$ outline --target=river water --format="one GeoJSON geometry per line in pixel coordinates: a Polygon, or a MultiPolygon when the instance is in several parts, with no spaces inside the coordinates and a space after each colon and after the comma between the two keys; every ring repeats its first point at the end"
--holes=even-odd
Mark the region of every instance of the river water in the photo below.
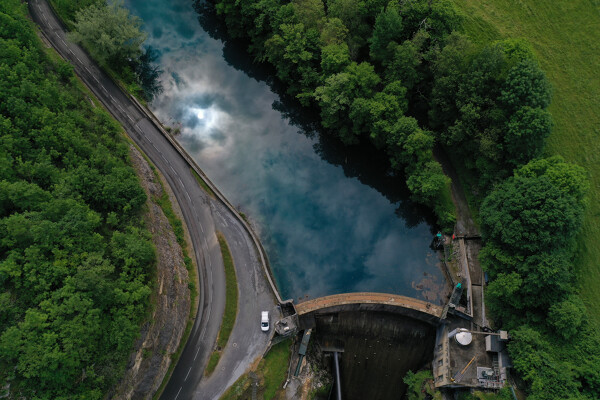
{"type": "Polygon", "coordinates": [[[164,91],[149,106],[164,124],[181,129],[177,139],[231,202],[247,215],[266,249],[282,298],[292,298],[296,301],[335,293],[365,291],[395,293],[428,300],[439,303],[444,285],[436,254],[429,247],[434,232],[427,212],[409,202],[401,179],[390,176],[384,163],[378,162],[371,150],[343,147],[333,139],[322,137],[315,128],[316,117],[307,113],[291,100],[274,92],[267,82],[276,87],[265,68],[256,67],[241,46],[211,38],[205,29],[218,37],[214,19],[209,15],[200,23],[191,0],[128,0],[125,5],[145,22],[143,27],[148,33],[148,43],[158,51],[164,91]]]}

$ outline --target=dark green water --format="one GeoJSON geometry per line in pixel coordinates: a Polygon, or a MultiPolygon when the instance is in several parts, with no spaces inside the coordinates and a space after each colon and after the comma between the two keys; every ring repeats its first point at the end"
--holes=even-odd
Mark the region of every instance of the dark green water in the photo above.
{"type": "Polygon", "coordinates": [[[150,106],[163,123],[182,129],[178,139],[231,202],[247,215],[260,236],[268,254],[282,297],[295,299],[355,291],[390,292],[439,302],[444,285],[436,255],[429,247],[434,232],[426,211],[408,201],[402,180],[391,176],[385,164],[378,163],[370,153],[357,148],[346,149],[332,139],[322,138],[314,128],[316,119],[289,100],[274,93],[266,82],[272,83],[267,70],[252,64],[243,47],[213,39],[202,27],[218,37],[219,32],[211,15],[205,15],[201,24],[190,0],[129,0],[126,4],[134,14],[140,16],[149,35],[148,42],[159,51],[164,91],[150,106]]]}

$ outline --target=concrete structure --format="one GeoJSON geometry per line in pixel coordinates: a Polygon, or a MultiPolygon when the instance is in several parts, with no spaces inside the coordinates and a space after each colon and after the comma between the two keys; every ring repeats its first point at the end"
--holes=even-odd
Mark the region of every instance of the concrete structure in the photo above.
{"type": "Polygon", "coordinates": [[[342,312],[365,311],[382,312],[400,315],[412,318],[436,326],[439,322],[442,314],[443,308],[428,302],[399,295],[359,292],[361,293],[350,293],[327,296],[303,302],[295,306],[299,321],[299,328],[302,329],[310,328],[315,326],[315,317],[319,315],[330,315],[342,312]]]}
{"type": "Polygon", "coordinates": [[[503,387],[507,378],[507,368],[511,367],[505,347],[508,336],[488,333],[483,294],[484,278],[476,258],[481,242],[476,238],[470,238],[468,247],[464,238],[457,238],[456,242],[459,252],[460,271],[458,275],[461,285],[455,285],[454,296],[444,308],[424,301],[397,295],[377,293],[346,293],[318,298],[295,305],[295,315],[289,317],[283,326],[297,330],[314,329],[317,345],[322,352],[341,352],[341,369],[344,398],[392,398],[403,390],[402,378],[408,369],[421,369],[432,360],[434,380],[437,388],[464,388],[495,389],[503,387]],[[466,303],[460,294],[464,288],[466,303]],[[460,341],[455,340],[457,334],[463,335],[460,341]]]}
{"type": "Polygon", "coordinates": [[[466,329],[471,324],[461,319],[453,318],[440,325],[437,330],[434,357],[432,364],[435,388],[464,388],[495,389],[503,387],[507,379],[507,368],[511,367],[505,345],[508,339],[506,332],[497,333],[479,332],[471,332],[472,341],[466,345],[460,343],[456,340],[456,336],[466,332],[459,332],[466,329]]]}
{"type": "Polygon", "coordinates": [[[448,317],[437,328],[434,358],[432,365],[435,384],[436,388],[476,388],[483,389],[490,388],[495,389],[503,387],[507,378],[507,368],[511,366],[505,347],[508,337],[505,331],[501,334],[488,333],[487,320],[485,316],[484,291],[485,281],[477,257],[481,244],[478,237],[472,237],[467,243],[464,238],[457,238],[456,242],[459,246],[460,273],[466,292],[466,305],[460,306],[456,304],[446,307],[448,317]],[[460,344],[455,337],[462,331],[471,333],[472,341],[468,344],[460,344]]]}
{"type": "Polygon", "coordinates": [[[440,322],[442,307],[424,301],[397,295],[374,293],[350,293],[323,297],[301,303],[295,306],[296,312],[293,322],[287,321],[285,326],[296,326],[298,330],[313,329],[313,337],[311,345],[326,363],[332,362],[332,353],[339,357],[339,380],[341,384],[342,398],[349,400],[356,399],[392,399],[404,392],[403,376],[410,370],[417,370],[428,366],[432,359],[435,340],[436,327],[440,322]]]}

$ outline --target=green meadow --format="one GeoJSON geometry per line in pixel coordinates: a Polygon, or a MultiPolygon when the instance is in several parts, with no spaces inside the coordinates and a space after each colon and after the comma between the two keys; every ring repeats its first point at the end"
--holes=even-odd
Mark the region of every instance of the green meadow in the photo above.
{"type": "Polygon", "coordinates": [[[582,296],[594,321],[600,325],[600,226],[600,119],[600,0],[455,0],[456,4],[464,15],[466,32],[476,41],[485,42],[502,38],[525,38],[530,42],[542,66],[553,86],[553,100],[549,109],[554,121],[553,131],[547,142],[546,155],[560,154],[568,161],[579,164],[589,171],[591,182],[588,208],[578,242],[578,254],[576,263],[581,270],[580,282],[582,296]]]}

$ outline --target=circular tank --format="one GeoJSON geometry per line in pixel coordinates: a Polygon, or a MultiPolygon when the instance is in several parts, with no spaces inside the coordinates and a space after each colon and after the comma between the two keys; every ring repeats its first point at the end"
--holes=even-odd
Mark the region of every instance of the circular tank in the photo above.
{"type": "Polygon", "coordinates": [[[469,345],[472,341],[472,334],[469,332],[460,332],[455,335],[455,338],[457,342],[457,343],[463,346],[465,346],[469,345]]]}

